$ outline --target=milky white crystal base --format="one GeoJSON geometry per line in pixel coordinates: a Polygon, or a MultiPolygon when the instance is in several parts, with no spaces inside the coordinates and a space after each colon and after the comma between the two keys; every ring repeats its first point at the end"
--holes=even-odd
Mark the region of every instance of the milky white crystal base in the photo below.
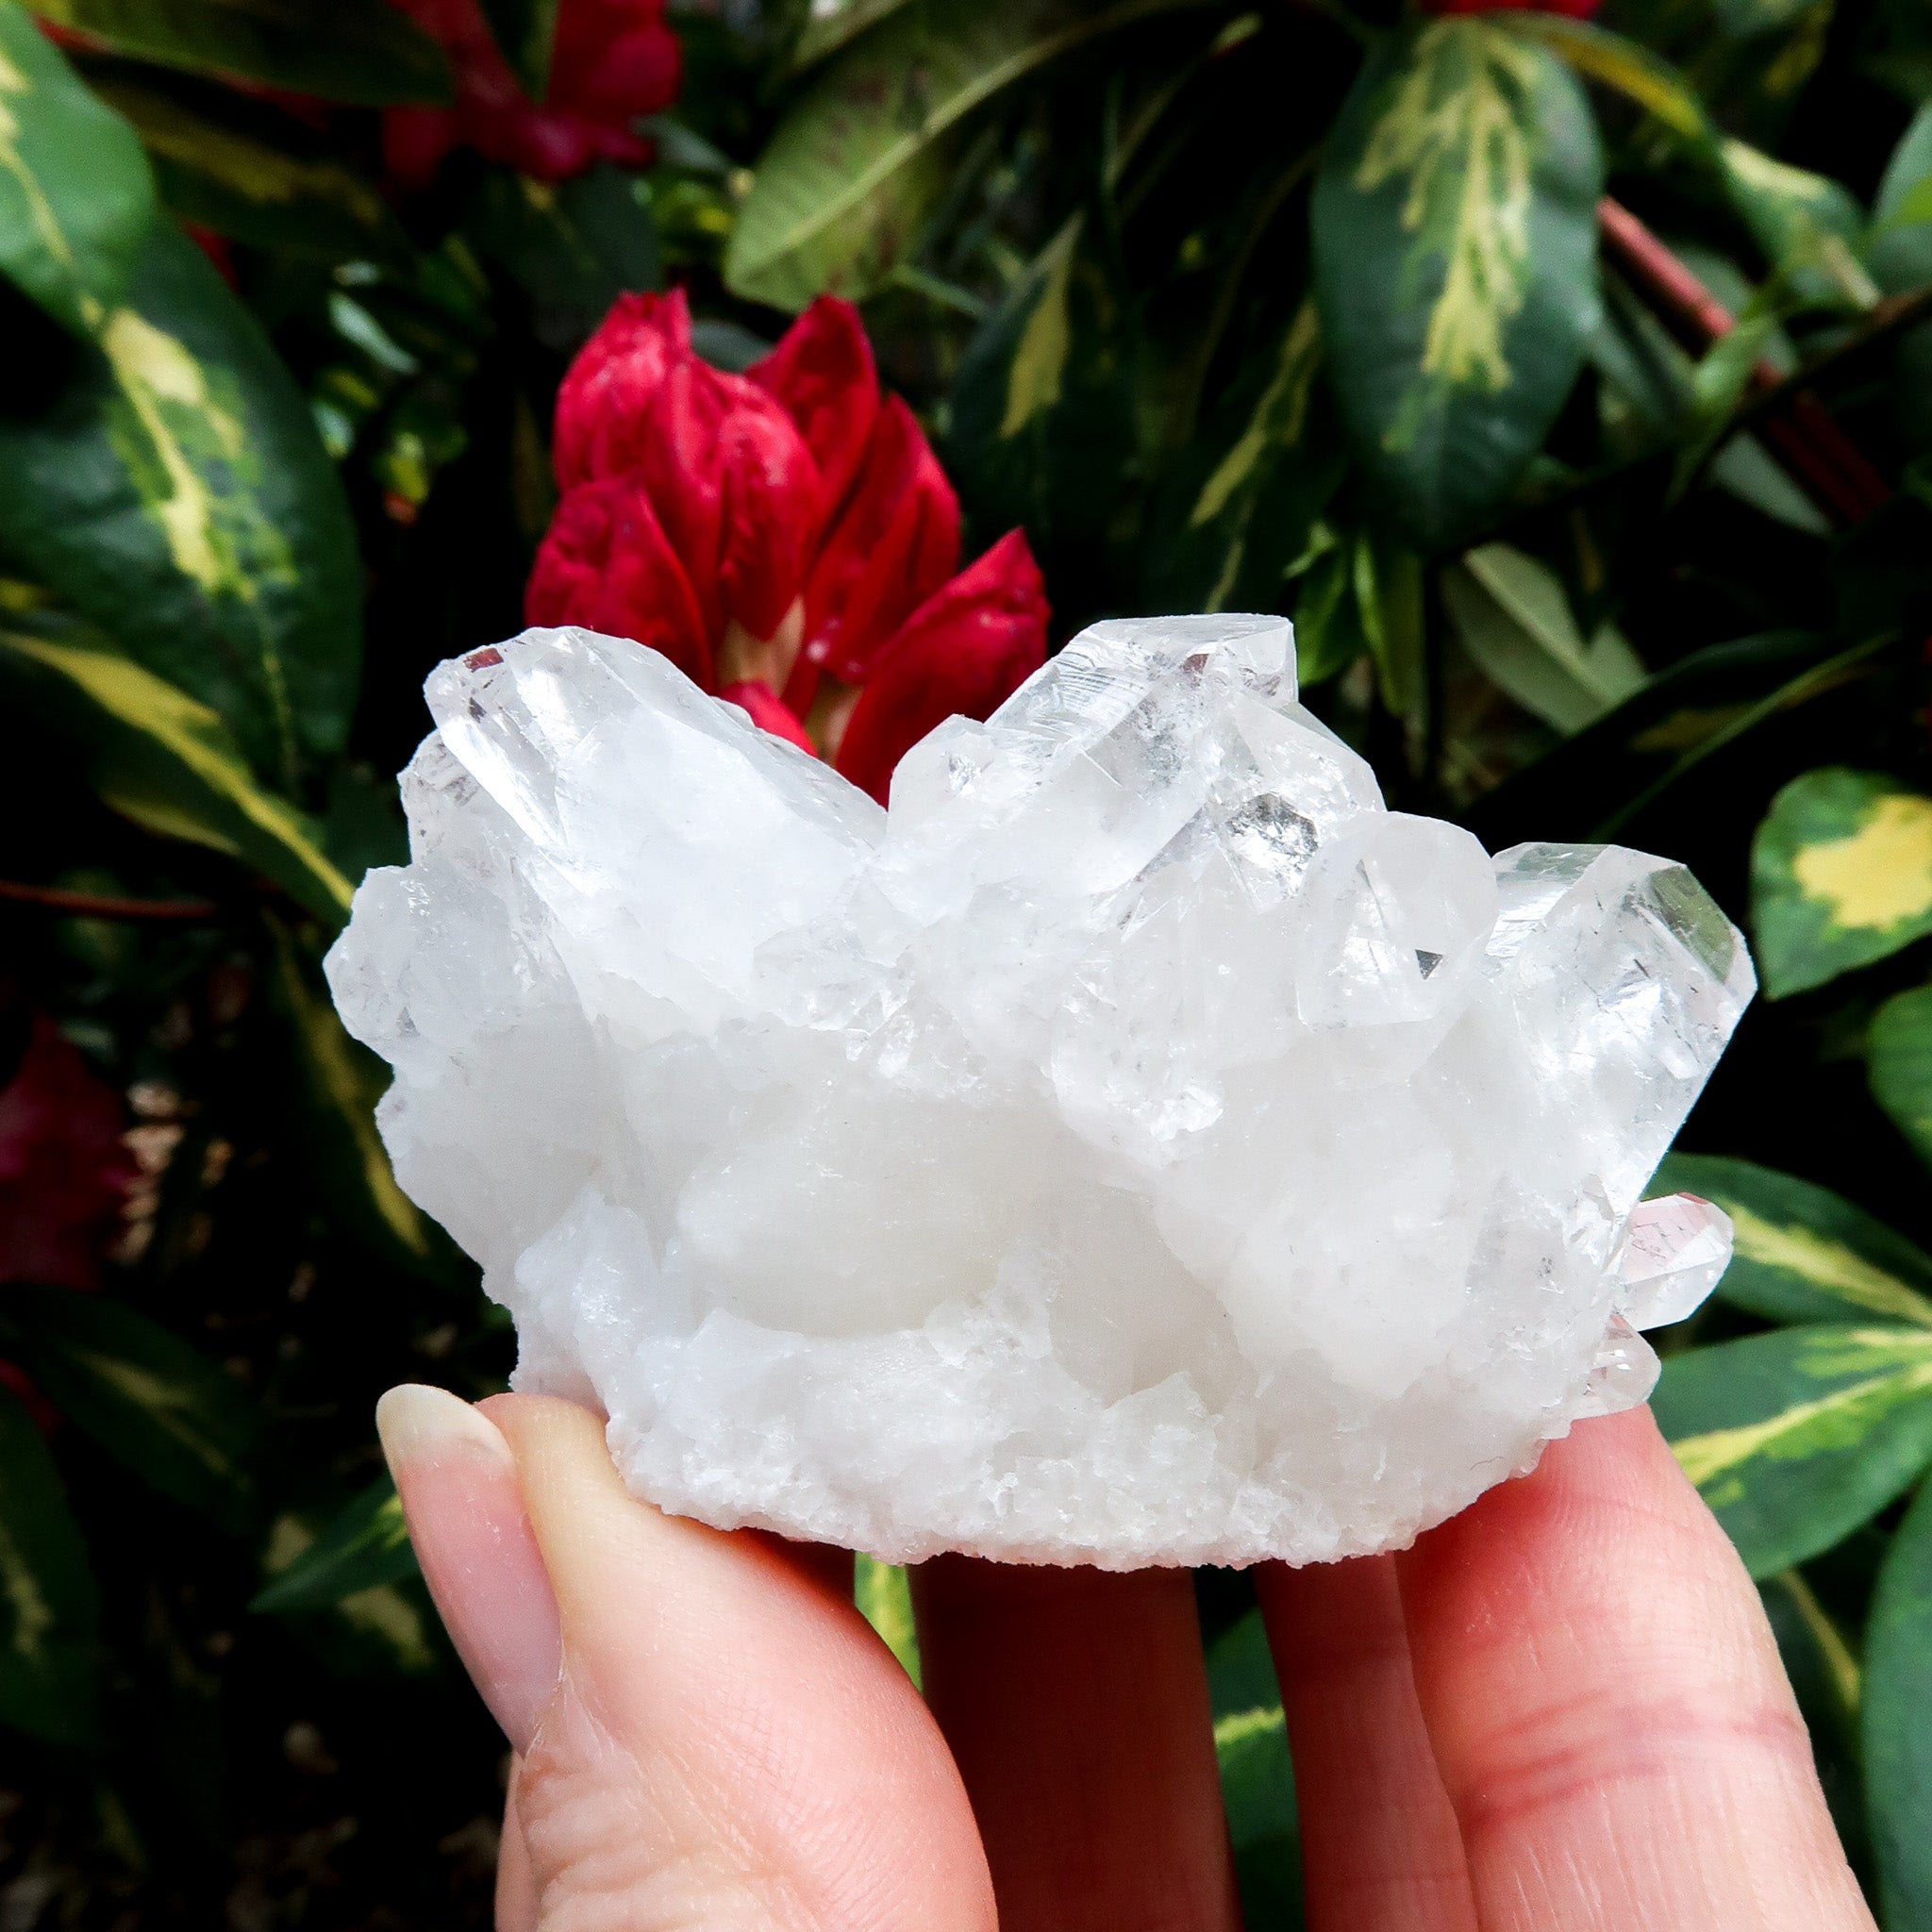
{"type": "Polygon", "coordinates": [[[1491,859],[1460,829],[1385,810],[1370,768],[1294,701],[1292,637],[1280,620],[1234,617],[1108,623],[1084,633],[984,725],[954,719],[908,756],[887,813],[639,646],[575,630],[539,631],[438,669],[426,688],[437,727],[404,775],[413,862],[369,875],[328,970],[346,1024],[396,1068],[380,1121],[401,1184],[476,1257],[520,1329],[518,1386],[600,1403],[630,1487],[666,1508],[914,1560],[941,1550],[1100,1566],[1320,1559],[1401,1546],[1535,1457],[1575,1419],[1642,1400],[1657,1366],[1636,1326],[1686,1313],[1721,1272],[1730,1232],[1718,1210],[1687,1196],[1633,1209],[1755,986],[1743,941],[1683,869],[1617,847],[1521,846],[1491,859]]]}

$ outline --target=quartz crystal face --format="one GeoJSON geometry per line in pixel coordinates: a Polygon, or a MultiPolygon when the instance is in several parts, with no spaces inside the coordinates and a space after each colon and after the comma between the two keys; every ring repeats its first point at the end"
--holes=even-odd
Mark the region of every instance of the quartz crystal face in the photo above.
{"type": "Polygon", "coordinates": [[[344,1022],[396,1069],[379,1118],[401,1184],[475,1256],[520,1331],[516,1386],[600,1404],[626,1482],[663,1508],[911,1560],[943,1550],[1100,1566],[1324,1559],[1400,1546],[1535,1458],[1575,1420],[1642,1401],[1657,1365],[1639,1328],[1685,1316],[1723,1272],[1730,1227],[1708,1203],[1641,1196],[1755,989],[1743,940],[1681,866],[1617,847],[1524,845],[1491,858],[1462,829],[1386,810],[1370,767],[1296,702],[1290,626],[1236,615],[1103,623],[1081,634],[986,723],[947,722],[899,766],[889,812],[630,641],[543,629],[440,667],[426,687],[436,726],[404,775],[412,862],[369,874],[328,968],[344,1022]]]}

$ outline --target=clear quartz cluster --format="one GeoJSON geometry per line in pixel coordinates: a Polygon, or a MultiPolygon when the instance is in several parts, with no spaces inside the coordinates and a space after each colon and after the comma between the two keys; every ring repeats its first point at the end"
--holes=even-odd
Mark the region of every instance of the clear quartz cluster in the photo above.
{"type": "Polygon", "coordinates": [[[1622,848],[1524,844],[1491,858],[1460,828],[1386,810],[1369,767],[1295,701],[1291,631],[1280,619],[1236,616],[1108,622],[1085,631],[986,724],[950,720],[901,763],[890,812],[630,641],[543,629],[440,667],[426,688],[437,726],[404,774],[413,860],[369,875],[328,969],[347,1025],[395,1066],[380,1122],[402,1185],[475,1256],[520,1330],[517,1386],[600,1404],[629,1486],[667,1509],[913,1559],[948,1548],[1019,1560],[1108,1565],[1320,1559],[1399,1546],[1534,1459],[1575,1420],[1641,1402],[1657,1369],[1639,1328],[1682,1318],[1729,1258],[1729,1223],[1694,1197],[1640,1198],[1755,988],[1743,940],[1683,868],[1622,848]]]}

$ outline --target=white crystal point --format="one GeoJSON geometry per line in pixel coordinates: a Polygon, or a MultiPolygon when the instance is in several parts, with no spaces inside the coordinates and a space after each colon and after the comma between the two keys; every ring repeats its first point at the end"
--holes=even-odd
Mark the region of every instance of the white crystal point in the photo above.
{"type": "Polygon", "coordinates": [[[1369,767],[1295,701],[1291,631],[1280,619],[1230,616],[1107,623],[1081,634],[986,724],[950,720],[901,762],[888,813],[636,644],[573,630],[538,631],[440,668],[427,686],[436,728],[405,774],[412,862],[369,875],[328,969],[345,1023],[396,1068],[379,1120],[402,1185],[475,1256],[520,1329],[518,1386],[601,1404],[626,1481],[665,1508],[913,1560],[948,1548],[1013,1559],[1108,1565],[1320,1559],[1400,1546],[1537,1456],[1576,1418],[1643,1399],[1656,1360],[1631,1325],[1685,1295],[1702,1252],[1638,1201],[1752,992],[1743,941],[1682,868],[1617,848],[1524,846],[1491,860],[1457,828],[1387,812],[1369,767]]]}
{"type": "Polygon", "coordinates": [[[1642,1201],[1631,1213],[1620,1271],[1623,1284],[1617,1306],[1634,1328],[1650,1329],[1684,1321],[1703,1304],[1723,1274],[1733,1255],[1733,1224],[1723,1208],[1697,1195],[1681,1193],[1642,1201]]]}

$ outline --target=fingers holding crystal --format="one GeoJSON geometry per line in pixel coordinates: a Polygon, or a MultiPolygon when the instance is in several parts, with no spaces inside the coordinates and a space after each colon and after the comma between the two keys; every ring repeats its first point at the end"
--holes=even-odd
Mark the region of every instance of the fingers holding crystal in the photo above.
{"type": "Polygon", "coordinates": [[[446,1628],[480,1694],[516,1750],[525,1749],[556,1684],[561,1657],[557,1605],[525,1507],[512,1451],[486,1414],[441,1389],[408,1384],[388,1392],[376,1407],[377,1425],[419,1562],[446,1628]]]}
{"type": "Polygon", "coordinates": [[[1593,1932],[1610,1926],[1693,1932],[1715,1926],[1815,1932],[1868,1932],[1872,1922],[1831,1825],[1806,1733],[1756,1592],[1727,1540],[1688,1482],[1646,1411],[1589,1423],[1548,1449],[1532,1475],[1496,1488],[1396,1559],[1420,1707],[1459,1826],[1484,1932],[1593,1932]]]}
{"type": "Polygon", "coordinates": [[[632,1499],[609,1459],[602,1418],[558,1399],[514,1395],[491,1399],[491,1413],[515,1455],[531,1525],[552,1581],[560,1619],[563,1668],[517,1774],[516,1810],[545,1922],[574,1923],[573,1910],[618,1924],[825,1924],[865,1932],[913,1924],[941,1932],[991,1932],[992,1898],[965,1791],[938,1730],[907,1675],[849,1602],[773,1538],[718,1532],[632,1499]]]}
{"type": "Polygon", "coordinates": [[[1293,1759],[1305,1901],[1309,1932],[1475,1932],[1476,1919],[1457,1824],[1436,1764],[1417,1698],[1393,1558],[1384,1556],[1296,1569],[1272,1563],[1257,1567],[1254,1579],[1279,1680],[1293,1759]]]}
{"type": "Polygon", "coordinates": [[[1185,1926],[1191,1932],[1236,1932],[1240,1924],[1191,1580],[1187,1570],[1161,1569],[1117,1574],[1074,1568],[1008,1566],[949,1555],[919,1566],[911,1576],[925,1691],[969,1790],[992,1874],[1000,1932],[1120,1932],[1124,1926],[1185,1926]]]}

